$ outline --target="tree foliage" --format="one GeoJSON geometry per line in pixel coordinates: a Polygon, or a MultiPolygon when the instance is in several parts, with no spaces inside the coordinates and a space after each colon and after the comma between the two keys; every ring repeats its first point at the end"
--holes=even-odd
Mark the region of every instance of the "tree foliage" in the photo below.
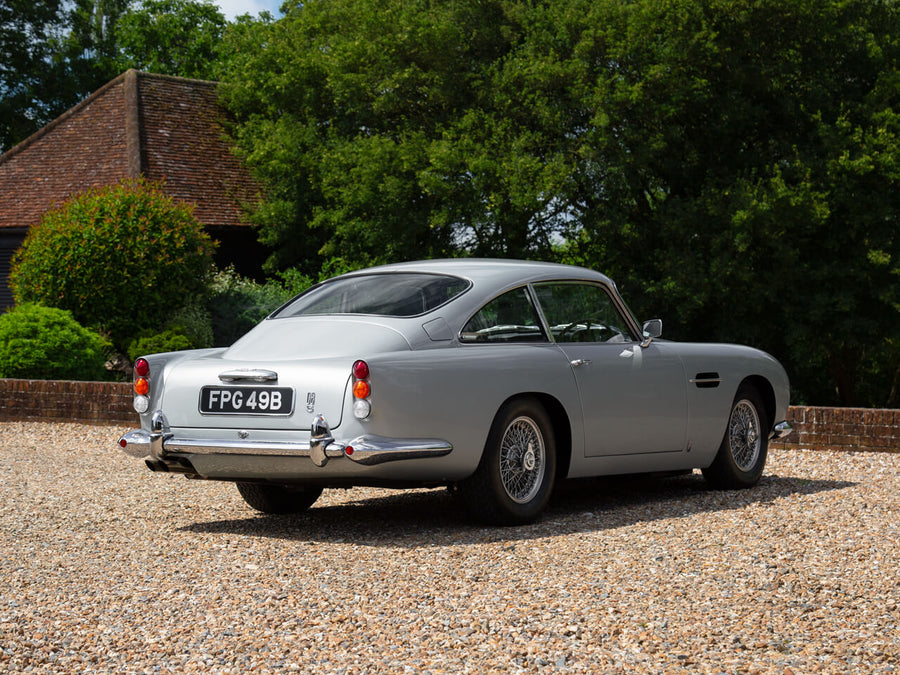
{"type": "Polygon", "coordinates": [[[213,243],[194,217],[189,207],[175,202],[156,185],[138,181],[126,181],[119,185],[89,191],[71,199],[57,209],[47,212],[39,225],[32,228],[14,258],[10,282],[17,304],[36,302],[71,311],[79,322],[108,333],[117,347],[124,349],[129,340],[145,328],[162,328],[173,313],[195,299],[204,297],[212,264],[213,243]]]}
{"type": "Polygon", "coordinates": [[[821,403],[884,403],[887,390],[867,391],[862,372],[880,362],[883,377],[892,375],[900,365],[894,340],[900,329],[900,228],[898,83],[900,10],[893,2],[742,2],[719,0],[699,3],[649,3],[629,8],[623,29],[606,30],[606,70],[598,74],[590,108],[596,112],[577,178],[585,200],[573,202],[579,223],[577,259],[598,261],[638,295],[639,306],[674,309],[674,334],[683,338],[740,340],[765,347],[789,363],[804,396],[821,403]]]}
{"type": "Polygon", "coordinates": [[[667,0],[649,3],[592,0],[452,2],[448,0],[314,0],[287,6],[284,20],[240,24],[230,30],[222,96],[239,120],[233,136],[269,193],[256,215],[264,240],[278,248],[270,268],[297,265],[314,277],[322,260],[337,258],[354,265],[425,256],[474,255],[561,258],[604,270],[619,280],[640,313],[664,315],[673,338],[738,340],[766,348],[788,363],[801,397],[819,403],[884,403],[900,366],[900,251],[898,247],[898,144],[900,7],[886,0],[667,0]]]}
{"type": "Polygon", "coordinates": [[[117,30],[120,58],[119,71],[131,68],[156,73],[203,79],[213,79],[217,63],[217,51],[226,27],[225,17],[210,0],[144,0],[139,4],[134,6],[119,19],[117,30]]]}
{"type": "Polygon", "coordinates": [[[443,150],[446,164],[456,164],[455,158],[447,157],[444,135],[485,92],[484,81],[492,64],[508,51],[516,29],[495,3],[377,2],[370,0],[328,0],[286,6],[286,17],[268,25],[237,26],[229,35],[234,51],[223,89],[225,100],[242,122],[235,133],[247,159],[267,185],[270,197],[257,214],[265,242],[278,247],[271,266],[277,268],[297,264],[316,277],[320,259],[342,258],[356,265],[406,257],[451,255],[456,249],[456,223],[440,212],[446,203],[442,179],[434,176],[431,154],[443,150]]]}
{"type": "Polygon", "coordinates": [[[47,121],[47,114],[42,104],[51,94],[55,79],[47,77],[47,60],[51,57],[53,36],[61,21],[61,3],[57,0],[34,2],[30,0],[0,0],[0,151],[33,133],[47,121]]]}
{"type": "Polygon", "coordinates": [[[129,68],[155,73],[187,77],[206,78],[212,75],[215,65],[217,47],[225,26],[224,16],[210,0],[74,0],[68,15],[69,30],[61,39],[55,56],[57,67],[68,75],[71,96],[79,98],[87,95],[129,68]]]}

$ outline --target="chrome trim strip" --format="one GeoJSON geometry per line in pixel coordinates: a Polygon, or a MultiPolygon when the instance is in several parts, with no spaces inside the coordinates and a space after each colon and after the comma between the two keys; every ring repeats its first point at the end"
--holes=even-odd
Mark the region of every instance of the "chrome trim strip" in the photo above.
{"type": "Polygon", "coordinates": [[[289,457],[309,457],[316,466],[324,467],[331,458],[345,457],[358,464],[370,466],[393,461],[437,457],[449,454],[453,448],[449,442],[438,439],[398,439],[373,436],[361,436],[348,443],[339,442],[334,439],[324,416],[318,414],[311,424],[310,441],[263,441],[240,439],[190,439],[173,437],[163,414],[158,410],[153,416],[151,424],[153,432],[140,429],[128,432],[119,439],[119,444],[126,453],[137,458],[151,457],[164,462],[166,455],[173,453],[270,456],[289,457]]]}
{"type": "Polygon", "coordinates": [[[688,381],[693,384],[719,384],[724,380],[721,378],[693,378],[688,381]]]}
{"type": "Polygon", "coordinates": [[[452,451],[452,444],[439,439],[393,439],[364,436],[346,444],[332,440],[326,443],[266,441],[189,439],[171,438],[164,442],[164,453],[244,455],[271,456],[310,457],[317,466],[324,466],[329,459],[343,456],[358,464],[370,466],[392,461],[444,456],[452,451]]]}
{"type": "Polygon", "coordinates": [[[372,436],[363,436],[352,441],[348,446],[348,450],[352,447],[352,454],[346,455],[352,460],[363,465],[370,466],[392,461],[436,457],[447,455],[452,451],[452,446],[449,442],[437,439],[395,439],[372,436]]]}
{"type": "Polygon", "coordinates": [[[226,382],[251,381],[260,383],[278,381],[278,375],[275,371],[260,369],[235,369],[237,370],[227,371],[222,373],[218,376],[221,381],[226,382]]]}

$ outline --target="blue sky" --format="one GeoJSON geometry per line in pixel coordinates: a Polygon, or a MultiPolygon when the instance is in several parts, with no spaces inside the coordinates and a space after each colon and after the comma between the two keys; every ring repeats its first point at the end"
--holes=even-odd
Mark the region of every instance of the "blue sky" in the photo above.
{"type": "Polygon", "coordinates": [[[233,20],[236,16],[244,14],[250,14],[255,16],[262,11],[268,11],[277,17],[280,15],[279,8],[283,0],[214,0],[228,20],[233,20]]]}

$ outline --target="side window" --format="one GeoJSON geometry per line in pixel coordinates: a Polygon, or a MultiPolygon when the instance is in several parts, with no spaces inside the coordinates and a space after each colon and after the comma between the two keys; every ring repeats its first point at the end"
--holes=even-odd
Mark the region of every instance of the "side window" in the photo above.
{"type": "Polygon", "coordinates": [[[626,324],[603,287],[595,284],[573,283],[561,283],[536,284],[535,291],[555,341],[563,343],[580,342],[605,342],[620,343],[632,341],[626,324]]]}
{"type": "Polygon", "coordinates": [[[472,343],[547,342],[547,340],[541,328],[538,315],[524,287],[508,292],[494,299],[477,312],[464,327],[460,337],[463,342],[472,343]]]}

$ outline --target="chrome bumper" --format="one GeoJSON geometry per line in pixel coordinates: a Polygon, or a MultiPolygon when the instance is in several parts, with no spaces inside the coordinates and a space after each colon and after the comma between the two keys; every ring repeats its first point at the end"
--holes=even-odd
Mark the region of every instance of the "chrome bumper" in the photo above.
{"type": "Polygon", "coordinates": [[[782,421],[776,425],[770,435],[770,439],[780,439],[785,437],[793,431],[791,424],[786,421],[782,421]]]}
{"type": "Polygon", "coordinates": [[[453,449],[449,442],[437,439],[396,439],[370,435],[358,437],[346,444],[335,440],[323,416],[317,416],[311,425],[309,441],[275,441],[192,439],[176,438],[171,432],[161,410],[152,415],[151,431],[140,429],[128,432],[119,439],[118,444],[128,455],[138,458],[151,458],[161,461],[173,453],[271,456],[286,457],[309,457],[316,466],[324,467],[331,458],[345,457],[358,464],[370,466],[392,461],[447,456],[453,449]]]}

